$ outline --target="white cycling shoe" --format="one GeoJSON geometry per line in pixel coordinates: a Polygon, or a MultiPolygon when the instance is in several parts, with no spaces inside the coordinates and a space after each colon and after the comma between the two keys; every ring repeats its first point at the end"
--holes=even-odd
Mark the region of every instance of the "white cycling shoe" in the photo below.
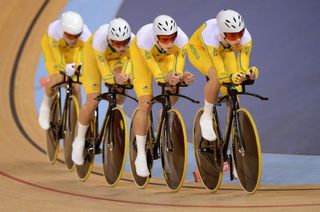
{"type": "Polygon", "coordinates": [[[83,153],[85,141],[83,138],[83,140],[76,137],[72,145],[72,161],[77,165],[83,165],[84,161],[83,153]]]}
{"type": "Polygon", "coordinates": [[[39,111],[39,119],[38,119],[40,127],[45,130],[48,130],[50,126],[50,107],[44,104],[41,104],[39,111]]]}
{"type": "Polygon", "coordinates": [[[144,154],[138,154],[136,159],[135,162],[135,166],[137,175],[139,175],[141,177],[148,177],[150,174],[147,164],[146,155],[144,154]]]}
{"type": "Polygon", "coordinates": [[[200,118],[200,127],[201,129],[202,137],[209,141],[213,141],[216,140],[216,135],[213,128],[213,122],[211,118],[204,114],[202,114],[200,118]]]}

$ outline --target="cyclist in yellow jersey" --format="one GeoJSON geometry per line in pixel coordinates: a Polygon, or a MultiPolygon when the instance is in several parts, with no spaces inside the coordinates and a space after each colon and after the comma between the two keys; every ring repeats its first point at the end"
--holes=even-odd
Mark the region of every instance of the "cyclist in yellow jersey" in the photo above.
{"type": "MultiPolygon", "coordinates": [[[[161,15],[154,19],[153,23],[143,26],[138,32],[136,37],[131,45],[130,52],[133,65],[133,82],[135,91],[139,100],[138,107],[138,111],[134,120],[137,148],[138,153],[135,163],[137,174],[143,177],[149,176],[145,152],[145,147],[148,123],[148,117],[150,113],[151,106],[149,103],[152,97],[152,75],[157,82],[168,83],[173,86],[182,81],[188,84],[192,83],[194,77],[191,73],[187,72],[184,73],[185,58],[187,53],[188,36],[177,26],[175,21],[170,17],[166,15],[161,15]]],[[[175,87],[170,88],[174,92],[175,87]]]]}
{"type": "MultiPolygon", "coordinates": [[[[245,79],[249,78],[253,80],[257,78],[259,73],[257,67],[249,67],[250,61],[250,55],[252,47],[252,40],[250,35],[245,26],[244,21],[241,15],[235,11],[231,10],[222,10],[217,15],[216,19],[211,19],[207,21],[198,29],[194,33],[190,39],[189,44],[188,54],[190,62],[203,74],[209,78],[204,88],[204,112],[200,119],[200,124],[202,136],[209,141],[214,141],[216,137],[213,127],[212,120],[212,109],[213,105],[217,100],[221,85],[224,82],[228,83],[241,84],[245,79]]],[[[223,94],[227,90],[221,89],[223,94]]]]}
{"type": "MultiPolygon", "coordinates": [[[[84,161],[83,154],[86,133],[93,116],[98,103],[96,99],[101,93],[101,79],[108,84],[124,84],[132,81],[131,76],[131,64],[130,59],[129,46],[134,36],[134,35],[131,31],[129,24],[122,18],[113,19],[109,24],[103,25],[93,34],[85,45],[84,50],[83,84],[86,95],[86,102],[81,109],[78,122],[78,128],[77,135],[73,143],[72,159],[76,165],[82,165],[84,161]]],[[[117,104],[121,105],[124,101],[124,97],[120,96],[117,99],[117,104]]]]}
{"type": "MultiPolygon", "coordinates": [[[[46,68],[49,74],[49,82],[45,87],[45,93],[39,111],[39,123],[42,129],[49,129],[51,97],[55,92],[50,88],[54,85],[64,80],[64,76],[59,72],[61,71],[72,77],[74,75],[76,67],[77,66],[82,64],[82,52],[84,44],[90,36],[91,34],[86,25],[84,25],[82,17],[77,12],[69,11],[62,14],[60,20],[57,20],[49,25],[48,30],[42,38],[41,43],[42,51],[43,51],[46,68]]],[[[73,85],[73,92],[77,97],[79,104],[81,103],[80,86],[78,85],[73,85]]]]}

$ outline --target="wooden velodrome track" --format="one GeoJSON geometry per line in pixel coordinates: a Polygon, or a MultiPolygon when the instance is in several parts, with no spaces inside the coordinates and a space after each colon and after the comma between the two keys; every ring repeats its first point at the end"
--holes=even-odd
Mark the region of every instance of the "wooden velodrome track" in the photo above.
{"type": "Polygon", "coordinates": [[[83,183],[78,180],[75,173],[69,173],[63,163],[63,158],[53,166],[49,163],[46,155],[45,134],[38,126],[36,110],[34,100],[34,80],[40,52],[40,39],[50,21],[55,19],[65,4],[65,0],[46,1],[42,0],[1,0],[2,8],[0,15],[0,26],[1,30],[0,77],[1,81],[0,96],[0,211],[50,211],[62,209],[64,211],[114,211],[118,210],[139,211],[170,211],[174,210],[183,211],[187,210],[198,211],[218,209],[224,211],[237,209],[241,211],[254,210],[270,210],[274,211],[295,210],[320,211],[320,185],[262,185],[260,190],[254,195],[246,195],[238,185],[223,185],[220,191],[214,194],[204,189],[201,183],[185,182],[184,187],[177,193],[172,193],[166,188],[162,179],[154,179],[147,189],[142,190],[136,188],[129,174],[125,174],[117,187],[108,187],[104,179],[101,167],[95,167],[94,172],[87,182],[83,183]]]}

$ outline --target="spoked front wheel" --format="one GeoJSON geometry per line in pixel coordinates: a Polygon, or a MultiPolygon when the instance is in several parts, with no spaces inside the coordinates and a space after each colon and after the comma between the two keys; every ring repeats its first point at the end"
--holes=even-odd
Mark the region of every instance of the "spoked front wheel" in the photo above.
{"type": "Polygon", "coordinates": [[[79,111],[79,105],[77,100],[75,96],[74,97],[73,95],[69,97],[67,111],[65,112],[66,118],[64,124],[64,143],[63,141],[64,147],[64,157],[66,166],[68,170],[73,171],[75,167],[71,157],[72,151],[72,144],[75,136],[75,132],[76,124],[78,119],[79,111]]]}
{"type": "Polygon", "coordinates": [[[168,187],[174,191],[178,191],[182,186],[185,177],[187,165],[187,138],[185,125],[180,112],[172,108],[168,113],[168,120],[163,120],[161,128],[162,128],[161,133],[160,147],[162,168],[163,174],[168,187]]]}
{"type": "Polygon", "coordinates": [[[107,118],[106,124],[102,139],[103,145],[103,167],[104,175],[106,180],[109,185],[114,186],[118,183],[122,175],[124,169],[126,156],[127,152],[128,142],[128,134],[127,130],[126,117],[124,111],[120,108],[117,107],[112,110],[113,116],[113,121],[110,114],[107,118]]]}
{"type": "Polygon", "coordinates": [[[60,137],[59,133],[60,129],[60,125],[61,109],[60,104],[59,91],[55,96],[51,105],[50,112],[50,127],[47,131],[46,135],[47,139],[47,154],[50,162],[53,164],[56,162],[59,151],[59,141],[60,137]]]}
{"type": "Polygon", "coordinates": [[[81,165],[76,165],[76,168],[77,174],[79,177],[81,181],[86,181],[89,177],[91,173],[91,169],[92,170],[95,158],[95,141],[96,135],[95,137],[96,127],[95,118],[93,118],[92,122],[91,122],[86,134],[84,152],[83,150],[84,163],[81,165]]]}
{"type": "MultiPolygon", "coordinates": [[[[135,109],[132,115],[130,130],[130,135],[129,152],[131,171],[134,181],[137,187],[141,188],[145,188],[149,183],[151,176],[145,177],[141,177],[136,173],[135,162],[137,156],[137,152],[136,137],[135,128],[133,124],[134,119],[136,116],[138,109],[135,109]]],[[[147,136],[145,149],[146,151],[147,161],[149,170],[151,174],[151,172],[153,165],[152,150],[153,152],[152,143],[152,139],[150,127],[149,128],[147,136]]]]}
{"type": "Polygon", "coordinates": [[[239,126],[237,130],[233,130],[233,156],[238,177],[242,186],[244,190],[250,194],[253,194],[258,188],[260,184],[261,177],[262,171],[262,164],[261,153],[260,140],[258,132],[254,121],[250,113],[245,109],[241,108],[237,111],[237,115],[239,119],[239,126]],[[244,148],[242,150],[239,146],[239,136],[242,136],[242,139],[244,148]]]}
{"type": "MultiPolygon", "coordinates": [[[[193,126],[193,141],[195,157],[198,169],[203,183],[206,188],[212,192],[216,192],[220,187],[222,180],[223,172],[221,171],[222,161],[222,157],[221,152],[217,148],[217,143],[219,138],[216,140],[211,142],[206,140],[202,137],[200,125],[200,118],[203,113],[203,107],[197,111],[194,119],[193,126]]],[[[218,130],[217,122],[214,121],[214,130],[218,136],[217,130],[218,130]]]]}

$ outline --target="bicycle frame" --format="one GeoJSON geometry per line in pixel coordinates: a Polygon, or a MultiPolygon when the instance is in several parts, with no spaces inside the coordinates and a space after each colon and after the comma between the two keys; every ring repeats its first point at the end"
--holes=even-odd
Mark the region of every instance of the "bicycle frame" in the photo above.
{"type": "MultiPolygon", "coordinates": [[[[172,96],[181,97],[186,99],[194,103],[198,103],[200,102],[184,95],[179,94],[179,89],[180,87],[184,87],[188,86],[184,84],[180,84],[180,83],[176,85],[176,91],[175,93],[171,93],[170,91],[166,89],[169,85],[165,83],[158,83],[159,86],[161,86],[161,94],[151,99],[150,104],[153,104],[157,102],[162,104],[162,108],[163,108],[161,115],[161,117],[159,123],[159,130],[155,139],[155,144],[156,150],[155,150],[158,154],[159,155],[158,151],[160,146],[160,141],[162,130],[162,126],[164,120],[166,122],[164,123],[166,135],[170,135],[170,127],[168,123],[168,112],[171,108],[171,102],[170,97],[172,96]]],[[[173,147],[172,140],[167,137],[169,136],[165,136],[165,141],[167,145],[167,151],[174,151],[173,147]]],[[[152,132],[152,138],[154,138],[153,131],[152,132]]],[[[160,157],[155,157],[154,160],[159,158],[160,157]]],[[[153,123],[151,123],[152,124],[151,126],[153,130],[153,123]]],[[[152,111],[151,113],[151,118],[152,116],[152,111]]]]}
{"type": "MultiPolygon", "coordinates": [[[[236,129],[235,130],[235,135],[240,139],[237,139],[239,147],[239,151],[242,156],[244,156],[246,152],[246,149],[244,145],[242,133],[240,127],[239,121],[239,117],[237,113],[238,109],[240,108],[238,100],[238,95],[247,95],[252,96],[258,98],[262,100],[268,100],[268,98],[256,94],[250,93],[245,91],[245,85],[249,85],[253,84],[254,80],[246,80],[242,85],[242,92],[239,92],[235,87],[236,85],[230,83],[228,84],[223,84],[226,88],[227,86],[228,94],[218,99],[218,103],[214,105],[213,110],[214,117],[216,120],[217,128],[218,130],[217,137],[221,142],[219,145],[221,152],[222,150],[223,161],[227,161],[229,159],[227,151],[228,151],[231,133],[232,128],[236,129]],[[221,130],[217,112],[216,106],[221,106],[221,103],[227,99],[230,104],[231,108],[228,112],[227,122],[225,134],[224,139],[221,135],[221,130]]],[[[231,175],[230,176],[233,181],[232,166],[232,162],[230,162],[231,165],[230,170],[231,175]]],[[[222,167],[219,168],[222,170],[222,167]]]]}
{"type": "MultiPolygon", "coordinates": [[[[135,98],[128,95],[125,92],[126,89],[132,89],[132,85],[124,85],[126,86],[115,84],[106,84],[108,83],[104,84],[108,87],[108,92],[104,93],[97,97],[97,101],[105,100],[109,102],[108,108],[104,117],[103,123],[99,134],[97,134],[98,130],[98,107],[96,110],[96,133],[95,131],[96,137],[95,136],[96,142],[96,147],[98,148],[101,144],[104,133],[105,128],[106,128],[107,119],[110,115],[110,123],[114,123],[114,115],[113,110],[116,106],[116,96],[118,95],[122,95],[127,97],[137,102],[135,98]],[[120,92],[118,91],[119,88],[123,90],[120,92]]],[[[112,150],[114,143],[113,133],[110,133],[107,135],[109,136],[107,140],[108,140],[107,146],[112,150]]],[[[111,125],[111,127],[110,132],[113,132],[113,125],[111,125]]],[[[95,154],[99,154],[101,152],[99,152],[95,154]]]]}
{"type": "Polygon", "coordinates": [[[64,85],[65,85],[66,93],[66,97],[65,95],[63,110],[62,114],[60,114],[61,119],[59,120],[57,132],[55,132],[56,136],[57,134],[60,140],[61,139],[63,138],[62,130],[64,129],[65,130],[64,133],[69,133],[71,132],[70,121],[70,114],[67,112],[71,112],[70,111],[66,109],[69,108],[69,97],[73,95],[72,88],[72,84],[81,84],[79,81],[79,74],[76,74],[77,78],[76,82],[75,80],[74,82],[71,77],[67,76],[66,76],[64,72],[59,72],[65,76],[64,81],[61,82],[54,85],[51,89],[53,90],[56,88],[58,88],[57,93],[58,93],[59,103],[59,108],[61,112],[61,86],[64,85]]]}

